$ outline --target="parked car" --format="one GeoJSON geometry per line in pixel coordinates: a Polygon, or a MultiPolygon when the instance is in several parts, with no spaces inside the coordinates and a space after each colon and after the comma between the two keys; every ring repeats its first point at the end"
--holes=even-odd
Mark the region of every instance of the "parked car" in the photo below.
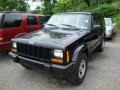
{"type": "Polygon", "coordinates": [[[106,30],[106,38],[108,38],[112,39],[114,34],[116,33],[115,26],[116,28],[116,23],[113,22],[112,18],[104,18],[105,22],[106,30]]]}
{"type": "Polygon", "coordinates": [[[10,12],[0,12],[0,51],[5,51],[10,50],[11,46],[11,39],[18,36],[34,31],[38,30],[39,29],[43,28],[45,22],[47,22],[48,18],[49,20],[48,16],[34,14],[26,13],[10,12]]]}
{"type": "Polygon", "coordinates": [[[102,52],[104,49],[105,25],[104,27],[104,18],[102,18],[100,14],[98,14],[87,12],[68,12],[64,13],[54,14],[49,20],[44,28],[45,29],[40,30],[36,32],[25,35],[21,37],[19,37],[12,39],[12,48],[10,54],[15,62],[20,63],[23,67],[27,68],[38,67],[51,72],[56,76],[62,78],[67,78],[67,80],[71,83],[76,85],[82,83],[86,74],[88,61],[87,59],[90,53],[91,53],[95,50],[102,52]]]}

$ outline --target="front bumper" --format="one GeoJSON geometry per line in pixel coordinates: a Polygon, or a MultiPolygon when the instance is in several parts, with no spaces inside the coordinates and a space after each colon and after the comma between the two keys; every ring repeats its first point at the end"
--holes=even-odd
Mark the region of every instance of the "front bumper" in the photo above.
{"type": "Polygon", "coordinates": [[[110,38],[112,34],[113,33],[106,33],[105,39],[106,38],[110,38]]]}
{"type": "Polygon", "coordinates": [[[18,55],[11,52],[10,51],[9,55],[12,56],[14,62],[15,62],[31,67],[35,67],[40,68],[44,70],[49,72],[57,77],[62,78],[64,78],[70,75],[71,75],[71,74],[74,70],[74,68],[75,62],[73,62],[67,65],[61,65],[49,63],[45,63],[37,61],[34,61],[34,60],[19,56],[18,55]]]}
{"type": "Polygon", "coordinates": [[[110,31],[106,31],[105,35],[106,33],[106,36],[104,37],[109,38],[112,36],[112,30],[110,31]]]}

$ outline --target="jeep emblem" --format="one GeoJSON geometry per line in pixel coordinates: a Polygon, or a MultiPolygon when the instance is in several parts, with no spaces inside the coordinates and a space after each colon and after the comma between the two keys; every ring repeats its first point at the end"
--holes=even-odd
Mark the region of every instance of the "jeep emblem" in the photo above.
{"type": "Polygon", "coordinates": [[[29,42],[30,44],[34,44],[34,42],[29,42]]]}

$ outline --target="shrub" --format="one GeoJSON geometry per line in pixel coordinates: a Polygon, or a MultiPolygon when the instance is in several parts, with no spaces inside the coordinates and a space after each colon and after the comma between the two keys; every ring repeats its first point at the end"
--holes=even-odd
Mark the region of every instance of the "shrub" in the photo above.
{"type": "Polygon", "coordinates": [[[109,4],[104,4],[106,5],[101,5],[94,10],[96,12],[100,12],[103,16],[107,17],[108,16],[112,16],[116,14],[117,12],[118,14],[118,9],[117,8],[112,6],[109,4]]]}
{"type": "Polygon", "coordinates": [[[120,34],[120,14],[113,16],[113,17],[116,24],[117,30],[120,34]]]}

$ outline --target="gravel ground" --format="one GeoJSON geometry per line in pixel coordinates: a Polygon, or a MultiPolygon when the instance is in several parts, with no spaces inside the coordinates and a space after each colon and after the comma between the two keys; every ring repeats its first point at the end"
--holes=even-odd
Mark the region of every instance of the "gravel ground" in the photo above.
{"type": "Polygon", "coordinates": [[[90,62],[89,63],[88,69],[86,77],[84,81],[81,85],[77,86],[73,86],[70,84],[69,84],[64,80],[60,80],[53,77],[49,74],[41,70],[34,70],[36,69],[28,70],[24,69],[21,65],[18,64],[13,62],[11,58],[7,55],[0,53],[0,90],[120,90],[120,50],[120,35],[117,35],[112,41],[108,40],[106,42],[105,48],[104,52],[101,53],[95,52],[89,57],[90,62]]]}

